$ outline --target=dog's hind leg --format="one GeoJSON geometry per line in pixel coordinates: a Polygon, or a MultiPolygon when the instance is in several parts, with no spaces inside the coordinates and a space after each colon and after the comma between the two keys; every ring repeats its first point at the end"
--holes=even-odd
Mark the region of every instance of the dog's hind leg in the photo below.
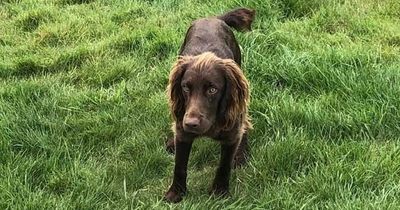
{"type": "Polygon", "coordinates": [[[248,144],[248,137],[247,130],[243,135],[239,145],[236,151],[233,162],[233,166],[234,168],[238,168],[244,165],[247,161],[249,155],[250,149],[249,145],[248,144]]]}
{"type": "Polygon", "coordinates": [[[166,151],[170,153],[170,154],[174,154],[175,152],[175,144],[174,137],[172,137],[168,138],[165,142],[165,147],[166,151]]]}

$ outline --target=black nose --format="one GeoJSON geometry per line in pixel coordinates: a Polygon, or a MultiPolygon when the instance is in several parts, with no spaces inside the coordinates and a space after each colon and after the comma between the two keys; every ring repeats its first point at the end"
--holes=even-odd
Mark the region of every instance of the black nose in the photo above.
{"type": "Polygon", "coordinates": [[[186,118],[185,125],[186,127],[194,129],[198,127],[199,127],[200,123],[200,120],[197,118],[188,118],[187,120],[186,118]]]}

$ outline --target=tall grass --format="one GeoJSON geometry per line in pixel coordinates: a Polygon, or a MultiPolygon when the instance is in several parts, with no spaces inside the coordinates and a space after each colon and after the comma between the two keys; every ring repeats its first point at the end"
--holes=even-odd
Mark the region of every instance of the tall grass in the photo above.
{"type": "Polygon", "coordinates": [[[400,140],[400,5],[399,1],[347,0],[302,1],[282,0],[183,1],[167,0],[138,1],[102,0],[2,0],[0,4],[0,209],[126,209],[135,208],[228,209],[396,209],[400,204],[400,140]],[[246,167],[233,171],[230,198],[224,199],[209,197],[207,191],[210,186],[219,157],[219,149],[214,142],[202,139],[195,143],[189,165],[189,194],[181,203],[173,205],[162,202],[162,196],[170,183],[174,158],[162,149],[165,139],[171,135],[169,114],[165,92],[169,71],[190,22],[197,18],[219,14],[236,7],[249,7],[258,10],[252,33],[235,33],[241,46],[244,59],[243,69],[251,84],[252,100],[250,110],[255,129],[250,133],[251,157],[246,167]]]}

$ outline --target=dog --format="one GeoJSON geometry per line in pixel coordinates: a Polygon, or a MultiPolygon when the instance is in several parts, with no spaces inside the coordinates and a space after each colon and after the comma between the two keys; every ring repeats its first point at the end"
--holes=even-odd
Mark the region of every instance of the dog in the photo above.
{"type": "Polygon", "coordinates": [[[239,8],[219,16],[199,19],[193,22],[187,32],[179,52],[179,56],[170,73],[167,91],[169,96],[169,106],[174,121],[173,126],[174,138],[167,141],[167,150],[175,151],[175,164],[173,181],[169,189],[163,197],[166,201],[175,203],[181,201],[187,190],[187,169],[188,159],[194,139],[201,136],[205,136],[213,139],[221,144],[221,159],[210,192],[218,196],[225,196],[229,194],[229,182],[231,167],[239,166],[245,162],[248,147],[247,132],[252,126],[248,117],[249,91],[249,84],[241,69],[241,52],[231,27],[239,31],[250,31],[255,15],[255,10],[244,8],[239,8]]]}

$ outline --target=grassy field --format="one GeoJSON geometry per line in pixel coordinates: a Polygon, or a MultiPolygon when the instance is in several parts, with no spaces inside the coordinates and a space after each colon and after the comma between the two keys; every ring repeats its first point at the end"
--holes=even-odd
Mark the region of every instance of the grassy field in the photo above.
{"type": "Polygon", "coordinates": [[[0,209],[133,209],[137,208],[224,209],[398,209],[400,193],[400,0],[254,0],[207,1],[173,0],[0,0],[0,209]],[[236,7],[244,6],[257,9],[257,16],[251,33],[235,33],[241,46],[244,59],[243,68],[251,84],[252,97],[250,111],[255,129],[250,134],[251,158],[246,167],[234,171],[231,180],[231,197],[224,199],[209,197],[207,191],[210,186],[219,157],[219,149],[213,141],[200,140],[195,143],[190,160],[188,181],[189,193],[180,204],[167,204],[161,200],[171,181],[173,166],[173,156],[164,151],[163,145],[166,138],[171,135],[169,114],[165,91],[170,69],[190,22],[196,18],[219,14],[236,7]]]}

